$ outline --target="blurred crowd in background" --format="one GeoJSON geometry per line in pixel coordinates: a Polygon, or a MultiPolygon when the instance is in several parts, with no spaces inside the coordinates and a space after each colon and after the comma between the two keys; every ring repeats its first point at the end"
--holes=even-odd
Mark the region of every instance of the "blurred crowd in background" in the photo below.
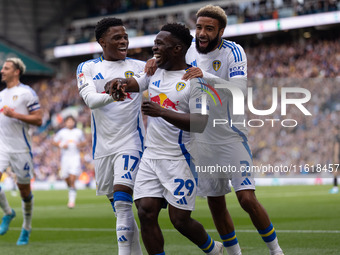
{"type": "MultiPolygon", "coordinates": [[[[185,4],[200,2],[192,0],[181,1],[183,8],[171,11],[169,8],[160,8],[163,7],[171,7],[179,2],[171,0],[166,0],[122,1],[99,0],[94,6],[89,7],[89,14],[94,17],[99,16],[121,14],[127,13],[125,17],[121,17],[128,32],[130,37],[154,34],[158,33],[162,25],[167,23],[178,22],[182,23],[191,29],[195,29],[196,14],[197,9],[189,9],[185,8],[185,4]],[[159,8],[158,13],[151,12],[140,17],[133,15],[133,11],[152,10],[159,8]]],[[[264,20],[281,18],[332,11],[337,11],[340,7],[340,0],[264,0],[252,1],[248,1],[235,1],[235,3],[228,1],[220,5],[225,11],[228,16],[228,25],[264,20]]],[[[73,23],[62,32],[61,30],[59,40],[53,45],[63,45],[96,41],[93,33],[96,22],[86,22],[80,26],[73,23]]]]}
{"type": "MultiPolygon", "coordinates": [[[[280,44],[274,43],[245,48],[248,60],[248,87],[253,87],[253,104],[256,109],[269,109],[272,103],[272,87],[278,87],[279,95],[281,86],[307,88],[311,93],[312,99],[304,105],[311,112],[313,116],[305,116],[300,110],[293,106],[287,109],[287,116],[280,116],[280,100],[276,111],[270,116],[255,116],[249,113],[247,119],[295,119],[299,124],[293,128],[284,127],[277,121],[273,128],[270,122],[266,122],[262,128],[249,127],[249,142],[253,152],[255,165],[264,164],[282,164],[286,165],[293,164],[297,165],[306,164],[324,164],[332,162],[332,147],[333,141],[332,126],[339,122],[340,100],[340,86],[338,86],[340,79],[340,36],[334,39],[325,39],[316,41],[310,40],[280,44]]],[[[92,149],[90,123],[90,110],[85,105],[79,95],[74,71],[69,77],[42,80],[32,85],[37,92],[40,98],[41,107],[44,113],[44,122],[42,127],[34,130],[33,141],[33,146],[36,180],[59,180],[58,172],[60,165],[60,157],[58,148],[53,147],[51,143],[53,135],[62,127],[63,118],[69,114],[74,114],[77,118],[77,125],[85,132],[88,144],[82,151],[83,170],[92,179],[94,175],[94,169],[92,163],[92,149]]],[[[145,56],[145,61],[152,56],[145,56]]]]}
{"type": "MultiPolygon", "coordinates": [[[[335,0],[328,0],[324,1],[318,0],[256,0],[254,1],[240,1],[236,4],[231,1],[228,1],[236,10],[241,2],[241,6],[238,8],[244,9],[253,7],[256,8],[252,11],[257,11],[257,9],[264,9],[257,12],[265,12],[265,10],[272,8],[272,9],[276,8],[293,7],[297,14],[315,13],[323,11],[327,9],[335,8],[337,1],[335,0]]],[[[91,6],[91,16],[98,16],[121,13],[133,11],[138,11],[172,6],[174,5],[178,5],[178,1],[174,0],[120,0],[116,1],[104,0],[98,0],[95,5],[91,6]]],[[[186,4],[202,2],[207,2],[207,0],[182,0],[180,4],[186,4]]]]}

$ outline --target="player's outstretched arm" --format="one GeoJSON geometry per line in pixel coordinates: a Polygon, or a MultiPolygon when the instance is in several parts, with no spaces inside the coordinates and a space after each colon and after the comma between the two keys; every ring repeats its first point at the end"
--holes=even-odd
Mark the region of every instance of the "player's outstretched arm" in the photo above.
{"type": "Polygon", "coordinates": [[[113,97],[114,100],[118,101],[122,101],[124,100],[126,96],[126,92],[139,92],[139,86],[136,80],[132,77],[130,78],[116,78],[106,83],[104,88],[106,93],[113,97]]]}
{"type": "Polygon", "coordinates": [[[203,115],[195,113],[196,114],[190,113],[179,113],[162,107],[158,104],[154,102],[143,102],[142,106],[142,110],[144,114],[152,117],[160,117],[179,128],[185,131],[192,132],[199,132],[199,133],[203,132],[208,120],[208,115],[203,115]]]}

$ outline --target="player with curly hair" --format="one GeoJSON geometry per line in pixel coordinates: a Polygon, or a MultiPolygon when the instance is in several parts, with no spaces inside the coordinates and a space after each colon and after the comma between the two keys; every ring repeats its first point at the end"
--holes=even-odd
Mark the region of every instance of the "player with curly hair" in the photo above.
{"type": "Polygon", "coordinates": [[[139,238],[139,233],[132,209],[134,184],[140,161],[144,148],[143,144],[144,130],[140,108],[142,98],[141,94],[132,94],[123,102],[114,102],[112,97],[104,93],[104,85],[115,77],[130,77],[144,70],[145,63],[138,60],[127,58],[127,54],[129,41],[127,32],[120,19],[112,18],[104,18],[97,23],[95,30],[96,39],[104,51],[102,56],[82,63],[78,66],[77,73],[78,87],[80,95],[91,110],[91,122],[93,154],[97,187],[97,195],[106,195],[110,201],[116,216],[116,227],[119,255],[142,254],[139,238]]]}
{"type": "Polygon", "coordinates": [[[144,152],[136,180],[134,194],[141,226],[141,231],[144,244],[149,254],[164,254],[164,241],[161,229],[158,223],[158,215],[164,204],[169,203],[169,216],[172,223],[177,230],[207,254],[223,254],[223,247],[222,243],[214,241],[207,233],[202,225],[191,217],[191,213],[194,209],[197,189],[197,177],[190,157],[191,147],[190,131],[203,132],[209,116],[201,114],[202,102],[202,90],[197,78],[187,83],[182,78],[188,67],[185,61],[185,55],[192,41],[189,29],[182,25],[177,23],[164,25],[154,41],[153,51],[156,63],[158,68],[153,76],[142,75],[127,79],[118,78],[107,84],[106,91],[115,96],[121,85],[127,91],[139,92],[148,89],[150,101],[142,103],[142,112],[149,116],[146,140],[146,148],[144,152]],[[118,84],[118,90],[114,89],[118,84]]]}
{"type": "MultiPolygon", "coordinates": [[[[232,192],[229,183],[230,180],[241,206],[249,215],[258,232],[268,247],[271,255],[282,255],[283,253],[278,243],[275,230],[265,209],[257,199],[255,195],[255,183],[254,176],[249,172],[241,171],[242,167],[248,167],[252,165],[252,154],[248,143],[247,128],[241,124],[245,120],[245,116],[239,115],[233,115],[232,98],[229,94],[221,94],[222,105],[211,106],[209,124],[204,133],[196,135],[201,162],[209,165],[232,166],[239,170],[214,178],[199,178],[198,195],[207,196],[208,204],[216,227],[229,255],[241,255],[241,250],[235,232],[233,222],[226,205],[225,194],[232,192]],[[229,125],[222,125],[216,132],[211,122],[215,119],[229,119],[229,125]],[[230,125],[231,121],[236,124],[230,125]]],[[[223,9],[218,6],[208,5],[201,8],[196,14],[196,36],[186,56],[186,61],[194,67],[185,74],[184,78],[189,79],[195,77],[201,77],[206,78],[211,75],[235,83],[245,93],[247,86],[247,60],[246,55],[242,47],[234,42],[222,38],[227,22],[227,17],[223,9]]]]}

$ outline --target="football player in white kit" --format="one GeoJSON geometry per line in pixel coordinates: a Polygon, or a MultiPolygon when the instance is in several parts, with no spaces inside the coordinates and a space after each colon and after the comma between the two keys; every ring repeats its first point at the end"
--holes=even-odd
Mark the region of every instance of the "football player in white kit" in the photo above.
{"type": "Polygon", "coordinates": [[[72,115],[68,115],[64,121],[65,127],[58,131],[54,137],[52,144],[60,148],[61,152],[61,160],[60,177],[65,179],[67,185],[69,190],[68,195],[68,202],[67,206],[71,209],[75,207],[75,203],[76,199],[77,191],[76,192],[75,182],[77,178],[81,173],[81,165],[80,148],[85,146],[86,142],[84,134],[82,130],[76,127],[76,119],[72,115]]]}
{"type": "MultiPolygon", "coordinates": [[[[271,255],[282,255],[283,253],[278,243],[275,230],[266,211],[256,198],[254,176],[249,172],[241,172],[241,166],[247,167],[252,165],[252,154],[247,142],[247,128],[241,124],[230,125],[231,120],[235,123],[243,123],[245,117],[241,115],[233,115],[232,100],[231,94],[220,92],[222,105],[211,105],[209,121],[205,132],[196,136],[202,150],[199,159],[206,163],[210,161],[213,165],[228,166],[235,166],[238,171],[231,172],[231,182],[241,206],[249,215],[258,232],[268,247],[271,255]],[[212,128],[214,119],[228,119],[228,125],[221,125],[216,128],[212,128]],[[214,151],[214,156],[209,158],[209,147],[214,151]]],[[[209,78],[210,74],[235,83],[245,94],[247,89],[247,60],[246,55],[242,47],[234,42],[222,39],[222,35],[227,24],[227,17],[223,9],[218,6],[207,5],[199,10],[196,14],[196,36],[186,56],[187,63],[197,67],[190,69],[183,78],[188,79],[195,77],[209,78]]],[[[199,178],[198,195],[207,196],[209,206],[216,227],[227,250],[228,254],[241,254],[233,223],[227,208],[224,195],[230,192],[228,176],[224,178],[199,178]]]]}
{"type": "Polygon", "coordinates": [[[148,89],[150,101],[143,102],[142,111],[149,116],[148,121],[145,149],[135,183],[134,196],[141,225],[141,231],[145,247],[149,254],[164,255],[164,240],[158,221],[158,215],[166,200],[169,204],[169,213],[170,219],[175,228],[207,254],[223,254],[223,243],[216,242],[208,235],[200,223],[191,218],[191,213],[194,209],[197,187],[197,178],[193,165],[190,161],[190,131],[203,132],[208,119],[208,115],[202,115],[201,111],[204,106],[202,102],[202,90],[197,78],[185,83],[181,78],[188,67],[185,61],[185,55],[191,43],[192,37],[189,30],[185,26],[178,24],[166,24],[156,36],[153,51],[158,69],[152,77],[145,75],[138,76],[128,79],[115,79],[106,86],[106,92],[118,98],[116,94],[122,85],[128,91],[140,92],[148,89]]]}
{"type": "Polygon", "coordinates": [[[121,20],[114,18],[104,18],[97,23],[95,30],[96,39],[102,48],[104,53],[101,57],[84,62],[79,65],[77,71],[77,76],[79,92],[87,106],[91,108],[91,122],[93,154],[97,187],[97,195],[106,195],[111,203],[117,219],[116,227],[119,255],[136,254],[142,254],[139,238],[139,233],[132,209],[134,184],[143,149],[144,126],[140,109],[142,94],[132,94],[123,102],[114,102],[113,98],[104,92],[104,85],[115,77],[130,77],[137,73],[143,72],[145,63],[138,60],[127,58],[128,42],[128,36],[121,20]]]}
{"type": "MultiPolygon", "coordinates": [[[[10,166],[17,178],[17,185],[20,191],[22,200],[23,220],[22,230],[16,245],[24,245],[28,244],[31,230],[31,226],[33,206],[33,197],[31,190],[30,182],[33,177],[33,163],[31,147],[31,138],[28,132],[29,125],[41,126],[42,122],[42,111],[41,111],[38,97],[34,90],[28,86],[20,83],[20,76],[25,72],[26,67],[20,58],[9,58],[5,61],[1,71],[1,80],[6,83],[6,88],[0,92],[0,179],[4,171],[10,166]]],[[[15,211],[10,207],[5,195],[0,186],[0,206],[3,210],[5,214],[2,219],[0,227],[0,235],[4,235],[8,230],[10,222],[16,215],[15,211]]]]}

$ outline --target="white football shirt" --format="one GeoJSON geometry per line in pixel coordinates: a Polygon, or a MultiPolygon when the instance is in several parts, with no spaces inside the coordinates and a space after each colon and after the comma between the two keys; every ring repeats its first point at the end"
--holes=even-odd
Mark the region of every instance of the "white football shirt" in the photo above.
{"type": "MultiPolygon", "coordinates": [[[[193,66],[198,67],[204,71],[226,80],[229,81],[233,81],[233,79],[244,80],[241,89],[245,96],[247,90],[246,86],[247,74],[247,60],[246,55],[242,47],[234,42],[223,39],[218,48],[213,51],[206,54],[200,54],[196,49],[195,41],[194,40],[186,55],[186,59],[187,63],[193,66]]],[[[241,115],[233,115],[233,99],[230,92],[225,89],[216,89],[217,94],[212,92],[212,96],[214,96],[216,103],[210,102],[210,111],[208,123],[204,133],[195,135],[198,141],[214,144],[223,144],[228,142],[243,141],[247,141],[247,130],[245,116],[241,115]],[[214,119],[226,120],[227,124],[214,125],[214,119]],[[218,98],[219,95],[221,102],[221,104],[218,98]]],[[[217,84],[210,84],[213,86],[217,84]]]]}
{"type": "Polygon", "coordinates": [[[53,140],[57,143],[59,143],[61,148],[61,156],[63,158],[68,158],[76,160],[80,159],[80,152],[77,146],[78,143],[85,141],[85,137],[84,136],[83,131],[77,128],[70,129],[65,127],[58,131],[55,136],[53,140]],[[65,145],[67,145],[67,148],[62,148],[65,145]]]}
{"type": "MultiPolygon", "coordinates": [[[[149,96],[149,100],[157,103],[163,107],[179,113],[201,113],[202,104],[202,96],[203,92],[197,78],[190,81],[185,81],[181,79],[185,72],[185,70],[173,71],[168,71],[158,68],[153,76],[142,75],[133,77],[137,80],[141,91],[148,89],[149,96]]],[[[148,120],[146,140],[145,144],[146,148],[143,157],[153,159],[172,159],[176,160],[183,159],[188,159],[191,148],[190,147],[190,132],[184,131],[160,117],[149,117],[148,120]]]]}
{"type": "Polygon", "coordinates": [[[0,150],[7,153],[22,153],[27,152],[31,153],[31,138],[29,134],[28,135],[29,124],[26,123],[17,119],[5,116],[2,112],[4,107],[8,107],[19,113],[27,115],[31,112],[40,109],[40,106],[38,97],[34,90],[30,87],[21,83],[18,85],[11,88],[6,88],[0,92],[0,150]]]}
{"type": "Polygon", "coordinates": [[[113,102],[112,97],[105,93],[104,88],[105,84],[114,78],[123,77],[127,78],[144,71],[145,62],[128,58],[124,60],[114,61],[107,61],[102,57],[79,64],[77,71],[78,86],[80,95],[91,109],[92,114],[91,119],[92,140],[93,148],[93,158],[95,159],[110,155],[126,150],[136,150],[143,151],[143,147],[144,127],[140,108],[142,96],[141,93],[137,93],[129,94],[127,100],[120,102],[113,102]],[[95,104],[92,103],[94,98],[95,104]]]}

